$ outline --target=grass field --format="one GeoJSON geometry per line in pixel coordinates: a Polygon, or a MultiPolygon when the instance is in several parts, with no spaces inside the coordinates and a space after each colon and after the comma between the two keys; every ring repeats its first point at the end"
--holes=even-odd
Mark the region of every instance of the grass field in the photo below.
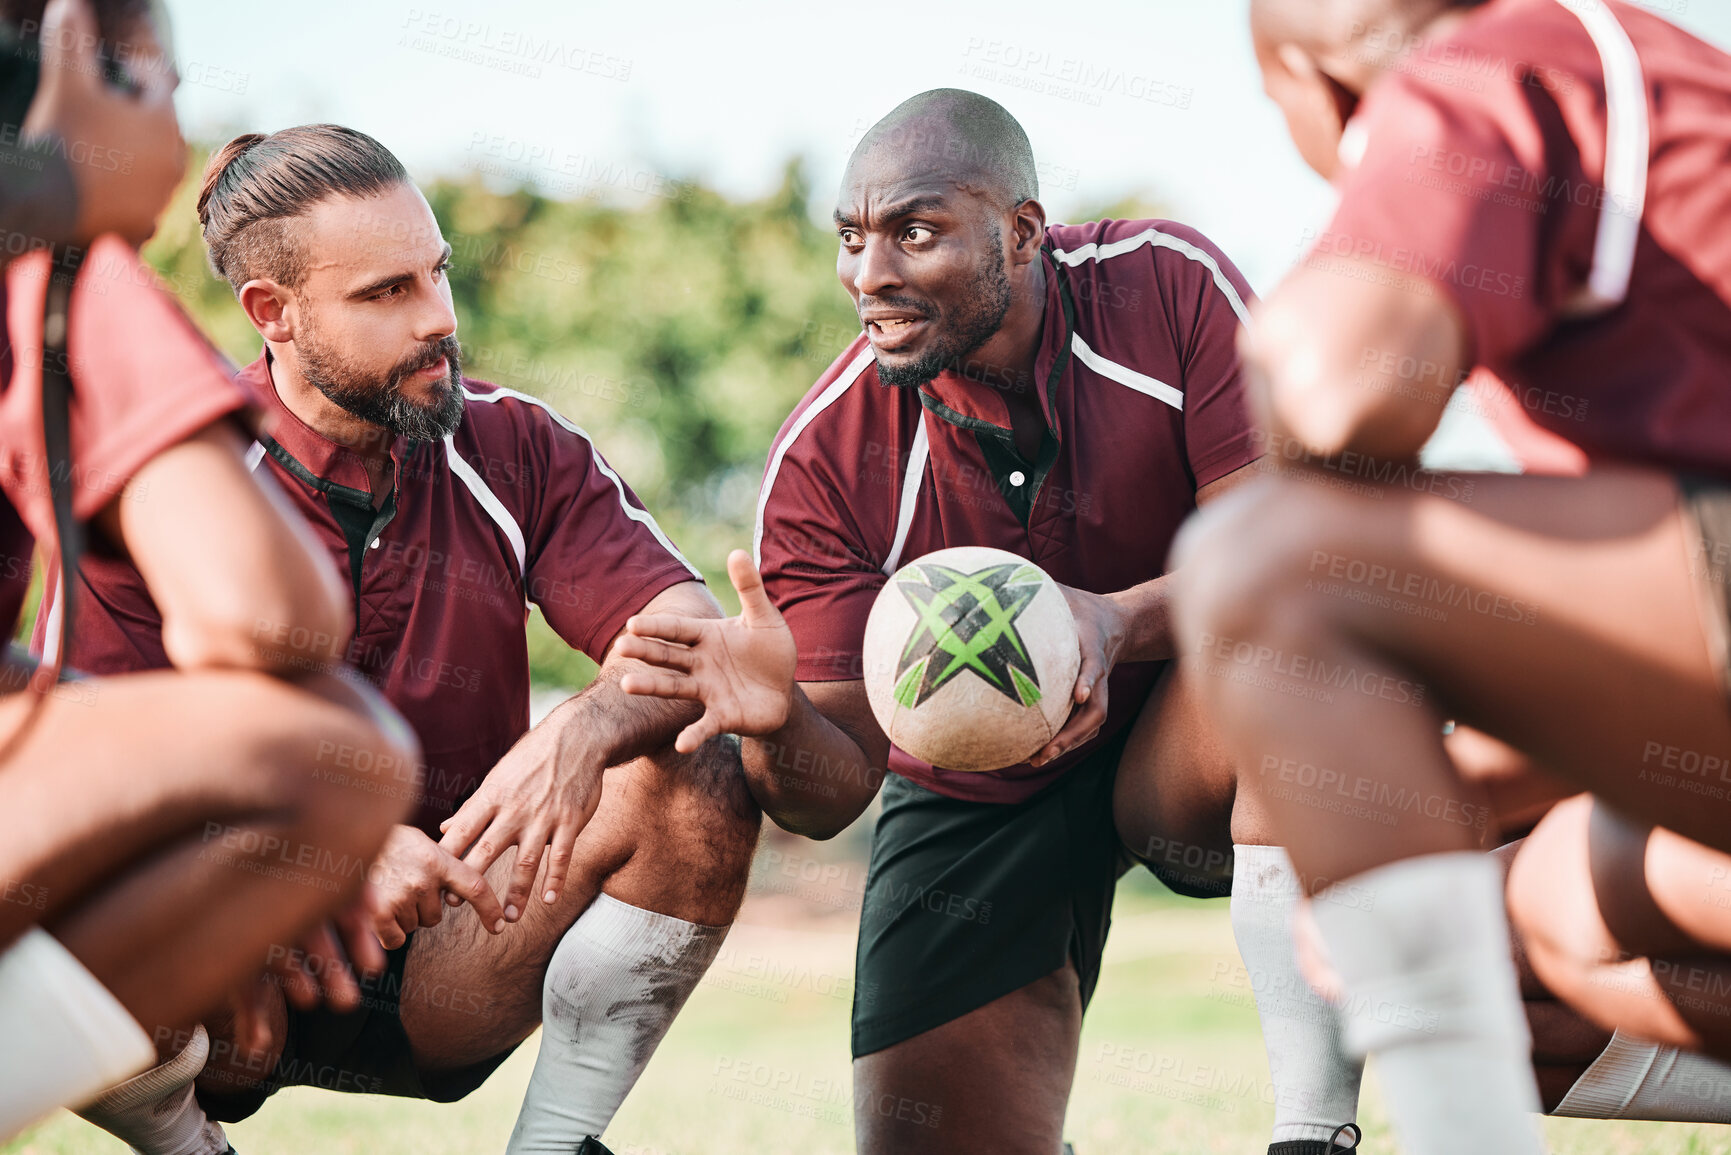
{"type": "MultiPolygon", "coordinates": [[[[789,853],[761,858],[753,893],[718,963],[697,991],[606,1136],[618,1155],[729,1155],[762,1152],[835,1155],[853,1151],[847,1038],[858,877],[803,882],[814,869],[787,870],[789,853]]],[[[1085,1029],[1066,1133],[1082,1155],[1257,1153],[1265,1149],[1272,1111],[1256,1016],[1230,934],[1225,904],[1174,899],[1134,875],[1122,885],[1104,972],[1085,1029]]],[[[461,1103],[446,1106],[294,1088],[278,1095],[254,1118],[229,1130],[241,1155],[416,1153],[420,1155],[471,1155],[502,1150],[534,1059],[533,1038],[481,1089],[461,1103]]],[[[1669,1124],[1616,1124],[1547,1120],[1553,1152],[1569,1155],[1697,1155],[1731,1151],[1731,1128],[1669,1124]]],[[[120,1155],[120,1144],[64,1112],[3,1150],[18,1155],[120,1155]]],[[[1373,1075],[1366,1097],[1367,1152],[1393,1153],[1373,1075]]]]}

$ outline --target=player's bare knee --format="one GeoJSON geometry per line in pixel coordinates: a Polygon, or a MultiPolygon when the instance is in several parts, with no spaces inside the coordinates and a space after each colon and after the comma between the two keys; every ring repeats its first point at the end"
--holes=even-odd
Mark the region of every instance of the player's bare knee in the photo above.
{"type": "Polygon", "coordinates": [[[405,819],[413,804],[419,754],[414,737],[391,716],[385,725],[337,679],[316,679],[296,686],[278,682],[260,691],[265,700],[255,717],[270,720],[256,738],[256,757],[273,771],[272,790],[280,796],[281,808],[289,823],[332,850],[361,847],[370,855],[392,825],[405,819]]]}
{"type": "Polygon", "coordinates": [[[667,751],[634,764],[635,779],[628,804],[634,848],[624,871],[630,878],[614,878],[609,894],[623,887],[640,896],[636,903],[701,924],[718,925],[730,922],[742,900],[761,826],[761,813],[747,790],[736,742],[718,738],[689,756],[667,751]]]}
{"type": "Polygon", "coordinates": [[[761,812],[748,789],[737,743],[728,737],[710,741],[691,755],[672,754],[653,761],[657,772],[671,793],[672,806],[666,811],[671,834],[681,838],[700,831],[718,866],[748,869],[761,827],[761,812]]]}

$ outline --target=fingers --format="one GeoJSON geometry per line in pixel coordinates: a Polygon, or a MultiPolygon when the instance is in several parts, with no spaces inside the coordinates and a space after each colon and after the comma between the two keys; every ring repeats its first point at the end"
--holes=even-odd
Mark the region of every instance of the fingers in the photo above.
{"type": "Polygon", "coordinates": [[[434,885],[415,893],[411,907],[415,913],[418,928],[436,926],[443,919],[444,905],[440,887],[434,885]]]}
{"type": "MultiPolygon", "coordinates": [[[[658,670],[642,671],[634,670],[624,675],[619,683],[622,690],[632,695],[684,700],[702,700],[700,684],[696,678],[688,674],[675,674],[658,670]]],[[[625,645],[621,642],[621,653],[625,645]]]]}
{"type": "Polygon", "coordinates": [[[1037,769],[1091,740],[1106,722],[1108,710],[1107,685],[1100,666],[1090,659],[1083,662],[1073,694],[1076,705],[1058,734],[1029,761],[1037,769]]]}
{"type": "Polygon", "coordinates": [[[407,936],[414,927],[405,927],[394,909],[384,912],[376,917],[373,926],[374,936],[385,950],[394,950],[400,948],[407,940],[407,936]]]}
{"type": "Polygon", "coordinates": [[[658,639],[687,646],[694,645],[702,639],[706,620],[667,614],[635,615],[626,622],[624,640],[631,637],[658,639]]]}
{"type": "MultiPolygon", "coordinates": [[[[468,853],[481,833],[489,827],[498,813],[498,805],[480,793],[471,796],[456,813],[440,824],[441,836],[437,845],[452,855],[468,859],[468,853]]],[[[476,869],[485,871],[497,853],[488,856],[476,869]]]]}
{"type": "Polygon", "coordinates": [[[688,647],[671,645],[655,637],[645,637],[627,633],[619,639],[615,647],[615,653],[622,657],[644,662],[658,667],[684,673],[690,673],[694,667],[696,657],[694,651],[688,647]]]}
{"type": "Polygon", "coordinates": [[[693,754],[711,739],[723,732],[719,722],[712,713],[707,711],[700,719],[684,728],[675,740],[675,750],[682,754],[693,754]]]}
{"type": "Polygon", "coordinates": [[[727,560],[727,568],[730,580],[739,596],[741,608],[741,616],[747,626],[756,626],[770,623],[780,617],[765,592],[761,577],[750,555],[743,550],[733,550],[727,560]]]}
{"type": "Polygon", "coordinates": [[[303,942],[304,956],[296,963],[312,989],[314,1006],[321,998],[335,1011],[350,1011],[360,1006],[361,992],[340,946],[331,923],[325,921],[315,928],[303,942]]]}
{"type": "Polygon", "coordinates": [[[337,913],[333,920],[352,964],[363,974],[374,975],[382,973],[388,964],[384,951],[371,931],[373,921],[371,913],[377,901],[377,892],[370,881],[363,883],[363,891],[360,899],[337,913]]]}
{"type": "Polygon", "coordinates": [[[533,827],[516,840],[517,852],[506,896],[505,913],[507,920],[514,922],[526,908],[548,840],[548,830],[544,827],[533,827]]]}
{"type": "Polygon", "coordinates": [[[501,933],[507,922],[504,910],[484,875],[460,859],[447,854],[442,857],[444,887],[452,894],[469,903],[475,910],[482,924],[491,933],[501,933]]]}
{"type": "Polygon", "coordinates": [[[548,851],[548,869],[542,896],[543,901],[550,905],[556,903],[563,892],[573,858],[579,829],[562,825],[553,832],[548,851]]]}

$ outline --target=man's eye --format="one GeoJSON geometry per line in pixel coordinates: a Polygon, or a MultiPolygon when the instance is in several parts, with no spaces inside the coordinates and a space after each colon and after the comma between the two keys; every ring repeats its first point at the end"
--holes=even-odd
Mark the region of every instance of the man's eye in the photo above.
{"type": "Polygon", "coordinates": [[[932,230],[924,226],[910,226],[904,233],[903,238],[907,243],[922,244],[930,240],[934,234],[932,230]]]}
{"type": "Polygon", "coordinates": [[[388,300],[400,294],[404,290],[404,286],[397,284],[374,295],[373,300],[388,300]]]}
{"type": "Polygon", "coordinates": [[[448,275],[452,265],[451,260],[446,260],[437,266],[434,271],[435,280],[444,275],[448,275]]]}
{"type": "Polygon", "coordinates": [[[856,248],[860,246],[862,241],[857,231],[850,229],[844,229],[837,232],[841,244],[849,248],[856,248]]]}

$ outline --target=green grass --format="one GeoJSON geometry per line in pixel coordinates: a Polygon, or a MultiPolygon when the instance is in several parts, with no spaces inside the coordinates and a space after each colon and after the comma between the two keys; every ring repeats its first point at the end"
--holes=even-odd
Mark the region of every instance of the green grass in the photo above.
{"type": "MultiPolygon", "coordinates": [[[[847,1036],[854,918],[847,887],[764,886],[775,877],[760,869],[759,884],[721,959],[694,996],[610,1129],[607,1142],[620,1155],[725,1155],[762,1152],[838,1155],[852,1151],[847,1036]]],[[[1104,972],[1085,1029],[1066,1133],[1082,1155],[1249,1153],[1263,1151],[1272,1119],[1265,1058],[1223,904],[1175,900],[1133,877],[1122,886],[1104,972]]],[[[293,1088],[278,1095],[254,1118],[229,1130],[242,1155],[409,1152],[425,1155],[465,1155],[502,1150],[534,1059],[533,1039],[468,1100],[447,1106],[293,1088]]],[[[1556,1155],[1695,1155],[1731,1151],[1731,1129],[1706,1126],[1546,1120],[1546,1130],[1556,1155]]],[[[120,1144],[64,1112],[3,1150],[10,1153],[120,1154],[120,1144]]],[[[1366,1150],[1381,1155],[1395,1151],[1373,1078],[1365,1101],[1366,1150]]]]}

